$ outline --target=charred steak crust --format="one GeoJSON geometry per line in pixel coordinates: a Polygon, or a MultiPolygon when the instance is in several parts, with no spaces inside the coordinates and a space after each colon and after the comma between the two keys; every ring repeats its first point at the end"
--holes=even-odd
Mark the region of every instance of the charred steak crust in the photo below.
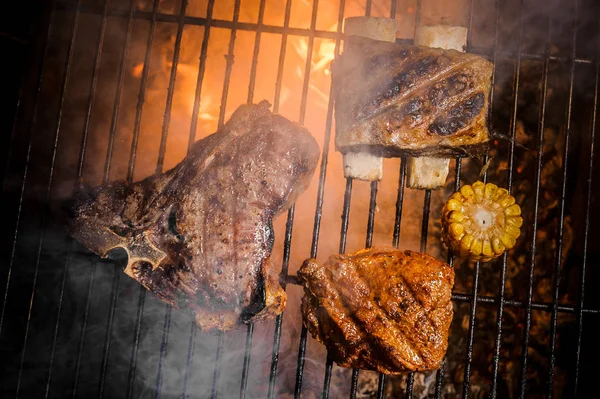
{"type": "Polygon", "coordinates": [[[301,306],[304,323],[314,338],[326,346],[329,354],[339,366],[372,370],[389,374],[437,369],[443,360],[448,344],[448,333],[453,314],[451,292],[454,281],[454,270],[448,265],[427,254],[384,247],[359,250],[350,255],[331,255],[326,263],[320,264],[314,259],[306,259],[298,273],[305,288],[301,306]]]}
{"type": "Polygon", "coordinates": [[[391,43],[350,35],[346,40],[344,53],[332,64],[332,83],[335,102],[336,132],[336,148],[343,153],[366,149],[384,156],[416,155],[439,156],[456,156],[478,154],[484,150],[489,140],[487,121],[493,64],[478,56],[456,51],[391,43]]]}
{"type": "Polygon", "coordinates": [[[320,152],[317,143],[304,127],[271,112],[267,101],[240,106],[222,129],[195,143],[189,155],[173,169],[132,184],[121,181],[79,192],[70,206],[69,232],[83,245],[100,256],[106,256],[110,250],[121,247],[126,250],[129,257],[125,272],[162,300],[193,315],[199,327],[204,330],[228,330],[242,323],[277,315],[285,308],[286,296],[278,281],[278,275],[270,264],[270,256],[274,240],[272,218],[289,208],[308,186],[316,168],[320,152]]]}

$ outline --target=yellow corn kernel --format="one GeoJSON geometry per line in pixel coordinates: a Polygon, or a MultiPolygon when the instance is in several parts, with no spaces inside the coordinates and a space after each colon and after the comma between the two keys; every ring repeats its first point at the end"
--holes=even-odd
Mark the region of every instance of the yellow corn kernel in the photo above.
{"type": "Polygon", "coordinates": [[[458,191],[454,193],[450,198],[458,201],[461,202],[465,199],[464,198],[460,192],[461,191],[458,191]]]}
{"type": "Polygon", "coordinates": [[[475,255],[476,256],[481,255],[482,251],[482,241],[479,239],[474,239],[470,250],[471,255],[475,255]]]}
{"type": "Polygon", "coordinates": [[[498,188],[495,184],[489,183],[485,185],[484,191],[484,195],[486,199],[490,199],[493,198],[493,197],[498,189],[498,188]]]}
{"type": "Polygon", "coordinates": [[[510,249],[515,246],[516,240],[516,239],[507,233],[503,233],[500,238],[503,244],[505,245],[506,249],[510,249]]]}
{"type": "Polygon", "coordinates": [[[503,188],[498,188],[493,198],[494,201],[498,201],[510,194],[509,194],[508,190],[507,190],[503,188]]]}
{"type": "Polygon", "coordinates": [[[454,199],[451,198],[451,199],[446,202],[445,207],[446,210],[450,210],[461,211],[463,206],[461,201],[454,199]]]}
{"type": "Polygon", "coordinates": [[[509,216],[505,218],[505,223],[508,225],[513,226],[517,228],[519,228],[522,226],[523,222],[523,221],[522,217],[518,216],[509,216]]]}
{"type": "Polygon", "coordinates": [[[518,216],[521,214],[521,210],[519,205],[517,204],[513,204],[504,210],[504,213],[509,216],[518,216]]]}
{"type": "Polygon", "coordinates": [[[505,247],[504,245],[498,236],[494,236],[491,243],[492,244],[492,248],[494,252],[496,255],[500,255],[505,251],[505,247]]]}
{"type": "Polygon", "coordinates": [[[515,199],[514,197],[509,195],[510,196],[505,197],[498,201],[499,205],[504,208],[506,208],[515,203],[515,199]]]}
{"type": "Polygon", "coordinates": [[[516,239],[517,238],[520,236],[520,229],[516,227],[510,225],[506,225],[505,228],[505,232],[507,233],[516,239]]]}
{"type": "Polygon", "coordinates": [[[485,185],[482,181],[477,181],[471,185],[472,189],[473,189],[475,198],[478,202],[482,202],[484,198],[484,193],[485,185]]]}
{"type": "Polygon", "coordinates": [[[455,210],[451,210],[447,215],[447,221],[451,223],[458,223],[462,222],[465,218],[465,216],[462,212],[455,210]]]}
{"type": "Polygon", "coordinates": [[[474,197],[474,192],[471,186],[467,185],[464,185],[460,190],[461,194],[466,198],[464,199],[470,199],[474,197]]]}
{"type": "Polygon", "coordinates": [[[470,234],[466,234],[460,241],[460,249],[464,251],[469,251],[472,245],[474,238],[474,236],[470,234]]]}
{"type": "Polygon", "coordinates": [[[464,234],[464,230],[465,230],[463,225],[459,223],[451,223],[448,228],[450,233],[455,239],[459,239],[460,240],[464,234]]]}
{"type": "Polygon", "coordinates": [[[488,239],[484,239],[482,243],[482,254],[487,257],[490,257],[494,255],[490,241],[488,239]]]}

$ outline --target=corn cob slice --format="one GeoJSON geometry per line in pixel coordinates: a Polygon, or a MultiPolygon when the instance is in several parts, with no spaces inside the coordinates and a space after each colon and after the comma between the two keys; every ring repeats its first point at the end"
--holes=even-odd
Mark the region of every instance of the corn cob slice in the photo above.
{"type": "Polygon", "coordinates": [[[494,184],[478,181],[470,185],[465,185],[448,199],[442,210],[442,239],[446,246],[456,255],[468,258],[473,261],[481,261],[485,262],[498,257],[507,250],[513,248],[520,234],[520,228],[523,222],[520,206],[515,203],[515,199],[505,188],[499,188],[494,184]]]}

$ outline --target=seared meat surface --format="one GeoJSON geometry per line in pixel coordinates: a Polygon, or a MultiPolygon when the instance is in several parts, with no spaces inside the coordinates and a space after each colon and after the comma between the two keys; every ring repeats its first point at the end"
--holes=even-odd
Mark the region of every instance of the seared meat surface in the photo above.
{"type": "Polygon", "coordinates": [[[332,65],[332,83],[335,102],[336,132],[336,148],[343,153],[354,151],[369,151],[384,156],[453,156],[480,152],[489,140],[486,119],[489,104],[488,95],[491,87],[492,63],[478,56],[457,51],[398,44],[354,36],[347,36],[344,52],[332,65]]]}
{"type": "Polygon", "coordinates": [[[323,264],[317,263],[315,259],[306,259],[298,273],[304,285],[304,295],[301,306],[304,322],[314,338],[326,346],[329,354],[339,366],[372,370],[389,374],[396,374],[407,371],[417,371],[438,369],[443,359],[448,345],[448,333],[453,314],[451,299],[451,290],[454,283],[454,270],[448,265],[426,254],[383,247],[362,250],[348,255],[333,255],[323,264]]]}
{"type": "Polygon", "coordinates": [[[276,315],[285,308],[286,295],[270,262],[273,239],[272,218],[290,207],[309,184],[317,164],[319,155],[318,145],[308,131],[298,124],[270,112],[268,102],[264,101],[257,105],[250,104],[239,107],[223,128],[196,143],[187,157],[173,169],[132,184],[122,181],[79,192],[69,206],[70,216],[69,231],[78,241],[93,252],[104,257],[115,247],[127,250],[128,261],[124,272],[163,300],[180,309],[189,311],[202,330],[228,330],[242,323],[276,315]]]}

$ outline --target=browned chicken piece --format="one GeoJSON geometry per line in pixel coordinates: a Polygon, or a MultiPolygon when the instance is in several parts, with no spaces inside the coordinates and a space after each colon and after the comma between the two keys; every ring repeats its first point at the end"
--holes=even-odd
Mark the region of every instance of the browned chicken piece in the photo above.
{"type": "Polygon", "coordinates": [[[447,349],[449,329],[453,315],[451,292],[454,282],[454,271],[449,265],[423,253],[384,247],[364,249],[348,255],[333,255],[323,264],[317,263],[315,259],[306,259],[298,273],[304,286],[304,294],[301,307],[304,323],[314,338],[326,346],[331,357],[339,366],[371,370],[389,374],[397,374],[408,371],[430,370],[439,368],[447,349]]]}
{"type": "Polygon", "coordinates": [[[127,251],[128,261],[124,272],[164,301],[190,313],[202,330],[228,330],[240,324],[272,317],[282,312],[286,304],[286,295],[278,281],[278,275],[271,264],[270,257],[274,239],[272,218],[288,209],[309,184],[319,159],[319,150],[316,141],[304,127],[270,111],[268,102],[240,106],[221,130],[195,143],[189,155],[173,169],[132,184],[122,181],[109,183],[91,190],[80,191],[69,205],[69,232],[84,246],[103,257],[116,247],[127,251]]]}
{"type": "Polygon", "coordinates": [[[336,133],[336,147],[340,152],[367,151],[384,156],[453,156],[469,154],[488,142],[489,137],[486,119],[489,104],[488,95],[491,87],[492,63],[476,55],[441,49],[392,43],[350,35],[346,40],[344,53],[332,64],[332,82],[335,101],[336,133]]]}

